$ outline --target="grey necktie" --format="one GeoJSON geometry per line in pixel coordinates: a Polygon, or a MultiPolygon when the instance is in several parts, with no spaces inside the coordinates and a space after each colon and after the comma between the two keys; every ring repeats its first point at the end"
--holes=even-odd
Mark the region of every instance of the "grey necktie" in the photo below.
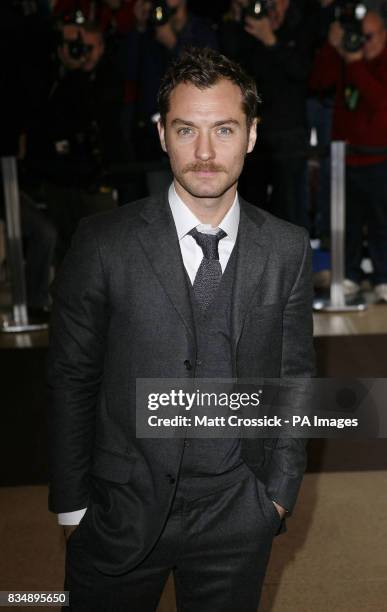
{"type": "Polygon", "coordinates": [[[193,287],[194,293],[200,308],[203,312],[210,305],[214,298],[222,277],[222,272],[221,265],[219,261],[218,245],[219,241],[227,235],[223,230],[219,230],[217,234],[207,234],[200,232],[195,228],[188,233],[196,240],[196,242],[201,247],[203,254],[203,258],[200,265],[194,280],[193,287]]]}

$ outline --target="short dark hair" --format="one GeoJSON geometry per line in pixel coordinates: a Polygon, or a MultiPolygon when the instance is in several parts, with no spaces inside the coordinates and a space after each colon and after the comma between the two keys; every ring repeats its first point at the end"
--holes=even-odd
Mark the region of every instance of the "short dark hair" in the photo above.
{"type": "Polygon", "coordinates": [[[161,122],[164,126],[169,109],[170,93],[181,83],[189,83],[203,90],[211,87],[223,79],[227,79],[240,88],[243,99],[242,106],[246,116],[247,127],[249,128],[257,115],[260,101],[254,80],[245,72],[239,64],[216,51],[209,48],[199,48],[191,47],[186,49],[178,59],[173,62],[167,70],[162,80],[158,94],[158,104],[161,122]]]}

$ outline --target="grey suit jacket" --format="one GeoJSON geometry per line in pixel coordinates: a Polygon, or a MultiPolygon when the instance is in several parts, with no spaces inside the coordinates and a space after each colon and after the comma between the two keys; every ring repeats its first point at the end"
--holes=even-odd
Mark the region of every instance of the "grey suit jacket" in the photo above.
{"type": "MultiPolygon", "coordinates": [[[[54,512],[69,512],[87,506],[87,511],[78,528],[96,566],[102,571],[113,574],[124,572],[140,562],[154,544],[164,525],[175,489],[183,447],[183,439],[136,439],[135,404],[137,378],[187,378],[195,376],[196,345],[193,319],[180,249],[166,194],[158,198],[150,198],[82,220],[55,284],[48,359],[49,411],[48,415],[50,480],[49,509],[54,512]],[[188,360],[193,367],[187,371],[188,360]]],[[[238,240],[238,254],[232,305],[232,343],[234,376],[242,378],[308,377],[314,373],[314,358],[312,335],[312,292],[310,247],[306,231],[276,218],[242,200],[238,240]]],[[[265,487],[268,496],[292,512],[306,465],[305,441],[298,439],[246,439],[242,440],[242,456],[265,487]]]]}

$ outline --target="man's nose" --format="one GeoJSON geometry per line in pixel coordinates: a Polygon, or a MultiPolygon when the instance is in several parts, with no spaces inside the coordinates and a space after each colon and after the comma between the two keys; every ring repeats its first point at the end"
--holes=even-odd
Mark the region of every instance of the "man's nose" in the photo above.
{"type": "Polygon", "coordinates": [[[196,144],[196,152],[195,150],[196,157],[204,161],[215,158],[215,153],[213,145],[210,134],[206,133],[201,133],[198,137],[196,144]]]}

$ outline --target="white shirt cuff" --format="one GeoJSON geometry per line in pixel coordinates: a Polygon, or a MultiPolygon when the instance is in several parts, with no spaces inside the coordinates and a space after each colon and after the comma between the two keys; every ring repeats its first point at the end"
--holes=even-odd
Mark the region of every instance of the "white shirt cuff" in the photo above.
{"type": "Polygon", "coordinates": [[[87,509],[88,508],[83,509],[65,513],[59,513],[58,516],[58,523],[61,525],[75,525],[79,524],[85,513],[87,509]]]}

